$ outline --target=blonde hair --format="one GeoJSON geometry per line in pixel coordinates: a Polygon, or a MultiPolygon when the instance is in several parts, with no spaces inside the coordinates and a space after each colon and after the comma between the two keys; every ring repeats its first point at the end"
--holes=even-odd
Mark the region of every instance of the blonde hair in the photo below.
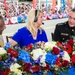
{"type": "MultiPolygon", "coordinates": [[[[31,9],[28,14],[28,18],[26,28],[27,26],[27,29],[31,32],[32,36],[35,36],[37,32],[36,32],[34,19],[35,17],[35,13],[36,9],[31,9]]],[[[40,10],[37,10],[37,16],[36,14],[37,18],[40,14],[40,13],[44,13],[40,10]]],[[[42,29],[43,28],[39,27],[41,33],[42,33],[42,29]]]]}

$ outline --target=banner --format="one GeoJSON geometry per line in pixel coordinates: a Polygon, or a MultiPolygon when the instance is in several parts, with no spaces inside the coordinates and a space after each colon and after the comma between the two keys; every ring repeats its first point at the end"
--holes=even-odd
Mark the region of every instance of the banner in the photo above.
{"type": "Polygon", "coordinates": [[[52,11],[56,10],[55,9],[56,4],[56,0],[52,0],[52,11]]]}
{"type": "Polygon", "coordinates": [[[35,10],[36,6],[37,0],[33,0],[32,4],[33,2],[33,7],[35,10]]]}

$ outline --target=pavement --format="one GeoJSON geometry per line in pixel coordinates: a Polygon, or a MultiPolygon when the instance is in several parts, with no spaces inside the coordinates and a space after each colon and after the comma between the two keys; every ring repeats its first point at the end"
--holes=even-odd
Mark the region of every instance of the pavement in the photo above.
{"type": "MultiPolygon", "coordinates": [[[[45,29],[49,42],[50,41],[52,41],[51,33],[53,33],[55,28],[56,24],[59,23],[67,21],[67,18],[62,18],[64,19],[56,19],[44,21],[44,25],[41,26],[45,29]]],[[[4,41],[6,44],[6,36],[13,36],[17,31],[19,29],[25,26],[27,24],[25,23],[20,23],[20,24],[6,25],[6,29],[4,30],[2,35],[3,35],[4,41]]]]}

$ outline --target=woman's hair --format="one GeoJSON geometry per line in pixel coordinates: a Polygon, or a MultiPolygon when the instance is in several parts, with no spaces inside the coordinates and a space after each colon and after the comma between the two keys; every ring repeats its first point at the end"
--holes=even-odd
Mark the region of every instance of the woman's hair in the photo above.
{"type": "MultiPolygon", "coordinates": [[[[26,26],[29,31],[30,31],[33,36],[36,35],[35,23],[34,20],[36,16],[38,20],[38,15],[39,17],[40,13],[44,13],[42,12],[44,11],[35,9],[31,9],[28,14],[27,25],[26,26]],[[37,10],[37,14],[36,11],[36,10],[37,10]]],[[[42,28],[39,26],[40,31],[42,31],[42,28]]]]}
{"type": "Polygon", "coordinates": [[[0,35],[1,35],[4,29],[5,25],[5,24],[4,20],[2,16],[0,16],[0,35]]]}
{"type": "Polygon", "coordinates": [[[0,16],[0,26],[6,25],[5,24],[4,20],[2,16],[0,16]]]}

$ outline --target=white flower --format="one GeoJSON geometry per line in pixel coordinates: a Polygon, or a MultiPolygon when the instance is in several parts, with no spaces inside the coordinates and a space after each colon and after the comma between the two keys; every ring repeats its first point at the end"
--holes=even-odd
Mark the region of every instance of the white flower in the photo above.
{"type": "Polygon", "coordinates": [[[73,51],[72,55],[75,54],[75,51],[73,51]]]}
{"type": "Polygon", "coordinates": [[[43,55],[40,61],[41,66],[45,67],[46,65],[45,58],[46,60],[46,55],[47,54],[43,55]]]}
{"type": "Polygon", "coordinates": [[[69,54],[65,51],[64,50],[64,54],[62,58],[64,59],[62,60],[66,60],[70,62],[70,58],[69,54]]]}
{"type": "Polygon", "coordinates": [[[7,53],[5,49],[1,47],[0,48],[0,55],[6,54],[7,53]]]}
{"type": "Polygon", "coordinates": [[[56,42],[52,41],[50,42],[46,42],[44,46],[45,51],[47,48],[47,52],[48,51],[52,50],[55,45],[56,47],[56,42]]]}
{"type": "Polygon", "coordinates": [[[40,57],[38,56],[42,56],[46,54],[47,53],[43,50],[39,48],[40,49],[35,49],[30,53],[34,56],[31,57],[35,60],[36,60],[40,57]]]}
{"type": "Polygon", "coordinates": [[[10,67],[10,71],[11,71],[17,74],[18,75],[22,75],[22,71],[18,69],[18,68],[22,67],[18,64],[16,62],[14,65],[13,63],[10,67]]]}

